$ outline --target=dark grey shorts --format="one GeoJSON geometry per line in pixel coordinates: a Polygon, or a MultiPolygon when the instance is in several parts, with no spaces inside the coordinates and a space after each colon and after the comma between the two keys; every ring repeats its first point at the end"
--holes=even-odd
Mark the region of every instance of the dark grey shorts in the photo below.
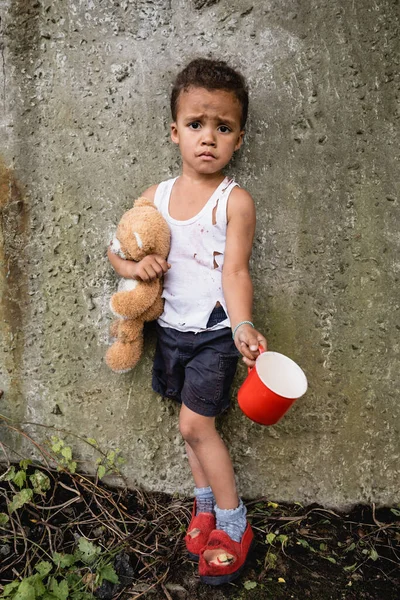
{"type": "MultiPolygon", "coordinates": [[[[230,399],[230,389],[236,370],[239,354],[232,339],[231,329],[227,328],[197,333],[187,332],[180,332],[174,329],[162,327],[156,324],[158,339],[153,368],[152,385],[154,391],[165,397],[170,398],[182,403],[194,412],[203,416],[214,417],[222,413],[229,407],[230,399]]],[[[210,318],[208,326],[214,321],[210,318]]]]}

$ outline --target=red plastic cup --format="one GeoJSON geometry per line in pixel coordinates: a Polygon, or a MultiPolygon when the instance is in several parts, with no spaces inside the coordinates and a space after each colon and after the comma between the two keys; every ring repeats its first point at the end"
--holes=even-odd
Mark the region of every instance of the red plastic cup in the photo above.
{"type": "Polygon", "coordinates": [[[279,353],[268,351],[260,354],[257,358],[254,367],[250,369],[247,377],[238,392],[238,402],[241,409],[246,416],[255,422],[262,425],[272,425],[278,422],[297,399],[304,395],[307,389],[307,379],[301,368],[291,359],[279,353]]]}

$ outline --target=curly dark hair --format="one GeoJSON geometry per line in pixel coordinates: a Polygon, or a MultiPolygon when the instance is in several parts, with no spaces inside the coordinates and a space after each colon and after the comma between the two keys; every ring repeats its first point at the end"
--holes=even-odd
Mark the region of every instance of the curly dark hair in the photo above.
{"type": "Polygon", "coordinates": [[[231,91],[240,103],[242,109],[241,122],[241,128],[243,129],[247,120],[248,110],[248,91],[245,79],[241,74],[232,68],[224,61],[201,58],[197,58],[190,62],[183,70],[179,72],[175,80],[171,95],[170,102],[172,117],[176,122],[178,101],[180,95],[182,91],[187,90],[191,87],[200,87],[211,91],[218,90],[231,91]]]}

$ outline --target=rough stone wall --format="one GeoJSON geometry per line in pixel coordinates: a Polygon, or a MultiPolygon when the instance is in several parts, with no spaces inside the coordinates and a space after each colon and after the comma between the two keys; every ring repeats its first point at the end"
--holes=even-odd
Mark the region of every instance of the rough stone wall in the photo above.
{"type": "MultiPolygon", "coordinates": [[[[270,348],[288,354],[305,368],[310,390],[277,426],[265,429],[248,421],[235,405],[221,421],[221,430],[232,451],[241,492],[246,496],[267,495],[273,499],[343,506],[359,501],[398,502],[399,476],[399,283],[399,4],[397,0],[189,0],[108,0],[103,2],[0,0],[1,31],[0,62],[0,215],[1,389],[0,412],[17,420],[35,422],[97,439],[102,448],[120,447],[127,460],[125,472],[130,482],[149,489],[190,493],[192,485],[177,427],[177,407],[158,398],[150,389],[151,358],[154,346],[154,332],[148,332],[144,358],[132,374],[113,376],[103,363],[110,319],[108,301],[117,281],[105,258],[105,249],[120,215],[146,187],[179,172],[179,155],[169,140],[168,92],[175,72],[192,57],[214,55],[228,60],[247,76],[251,90],[251,113],[245,145],[229,169],[255,198],[259,220],[251,265],[255,286],[255,322],[268,336],[270,348]]],[[[91,457],[86,445],[72,442],[83,461],[91,457]]],[[[28,426],[37,439],[44,439],[47,429],[28,426]]],[[[246,372],[239,369],[234,394],[246,372]]]]}

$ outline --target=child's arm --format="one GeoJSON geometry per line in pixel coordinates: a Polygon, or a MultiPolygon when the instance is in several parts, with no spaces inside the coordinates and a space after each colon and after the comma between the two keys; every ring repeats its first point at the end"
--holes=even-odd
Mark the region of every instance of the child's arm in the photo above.
{"type": "MultiPolygon", "coordinates": [[[[164,258],[156,254],[148,255],[138,262],[123,259],[112,252],[110,248],[108,248],[107,255],[110,262],[115,271],[122,277],[128,279],[138,279],[147,282],[160,278],[167,272],[170,266],[164,258]]],[[[154,195],[158,185],[153,185],[144,192],[142,196],[154,202],[154,195]]]]}
{"type": "MultiPolygon", "coordinates": [[[[253,288],[249,272],[249,261],[251,253],[256,221],[254,203],[250,194],[241,188],[236,187],[231,192],[228,204],[228,221],[224,263],[222,276],[224,295],[233,331],[241,321],[252,321],[253,288]]],[[[267,346],[266,338],[249,324],[244,324],[236,329],[234,341],[237,348],[243,356],[243,360],[248,366],[252,367],[259,353],[258,347],[262,346],[265,351],[267,346]]]]}
{"type": "Polygon", "coordinates": [[[122,277],[128,279],[138,279],[145,282],[149,282],[161,277],[169,270],[170,266],[162,256],[155,254],[148,255],[138,262],[131,260],[126,260],[121,258],[115,254],[108,247],[107,255],[110,262],[115,271],[122,277]]]}

